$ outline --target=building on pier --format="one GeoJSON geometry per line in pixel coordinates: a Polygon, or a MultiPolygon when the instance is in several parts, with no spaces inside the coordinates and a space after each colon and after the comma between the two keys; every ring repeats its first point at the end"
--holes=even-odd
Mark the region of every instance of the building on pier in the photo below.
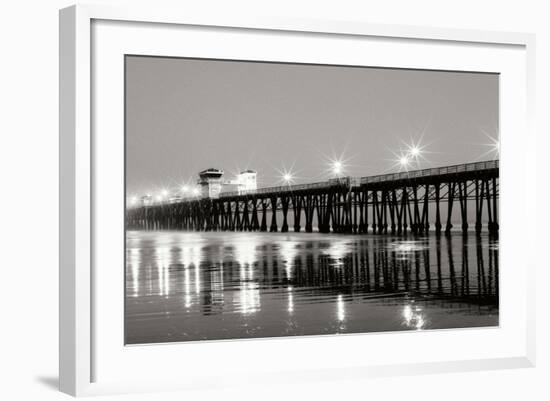
{"type": "Polygon", "coordinates": [[[232,180],[223,180],[224,171],[216,168],[209,168],[200,172],[198,183],[200,187],[200,196],[203,198],[219,198],[220,193],[237,192],[240,194],[244,194],[257,189],[257,172],[249,169],[242,171],[232,180]]]}
{"type": "Polygon", "coordinates": [[[257,172],[253,170],[246,170],[239,173],[237,177],[237,183],[239,195],[245,193],[248,191],[253,191],[257,189],[257,172]]]}
{"type": "Polygon", "coordinates": [[[237,192],[240,194],[244,194],[249,191],[253,191],[257,189],[257,172],[249,169],[241,172],[237,175],[235,179],[224,181],[222,178],[225,171],[214,168],[210,168],[199,172],[198,184],[201,186],[201,197],[206,198],[219,198],[220,193],[229,192],[237,192]]]}
{"type": "Polygon", "coordinates": [[[148,194],[141,197],[140,200],[142,206],[148,206],[152,205],[153,201],[153,200],[152,196],[148,194]]]}
{"type": "Polygon", "coordinates": [[[222,177],[225,171],[218,169],[214,168],[210,168],[199,172],[199,178],[198,183],[201,189],[201,197],[210,198],[218,198],[220,193],[222,189],[222,177]]]}

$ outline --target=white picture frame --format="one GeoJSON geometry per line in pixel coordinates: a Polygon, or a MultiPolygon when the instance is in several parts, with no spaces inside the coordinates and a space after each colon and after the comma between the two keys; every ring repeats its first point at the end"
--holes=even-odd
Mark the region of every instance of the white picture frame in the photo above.
{"type": "MultiPolygon", "coordinates": [[[[164,10],[153,7],[114,8],[106,6],[77,5],[61,10],[60,17],[60,390],[72,395],[87,395],[123,392],[205,388],[210,385],[224,386],[232,380],[229,367],[207,374],[199,369],[183,380],[175,376],[133,380],[131,376],[102,378],[101,368],[107,361],[121,371],[119,362],[107,355],[106,326],[114,322],[105,317],[93,296],[106,278],[93,272],[100,258],[93,244],[102,210],[94,194],[100,189],[94,177],[98,168],[111,168],[110,161],[99,162],[96,154],[111,145],[94,141],[94,105],[92,97],[97,89],[91,85],[95,67],[99,71],[94,58],[105,43],[104,39],[93,40],[95,22],[107,21],[108,26],[99,35],[133,29],[135,34],[147,24],[147,28],[156,27],[139,46],[149,46],[146,54],[151,54],[157,40],[173,33],[170,29],[190,27],[216,30],[216,35],[227,35],[224,30],[269,35],[286,34],[349,40],[376,39],[435,45],[438,51],[445,51],[445,46],[454,46],[457,52],[478,49],[482,55],[486,48],[511,49],[495,66],[494,72],[501,72],[498,65],[509,58],[510,80],[502,94],[502,113],[509,113],[510,121],[504,123],[501,168],[504,183],[502,192],[506,197],[506,180],[519,180],[527,184],[535,178],[527,172],[534,170],[534,134],[531,128],[534,93],[534,36],[529,34],[367,24],[363,22],[296,20],[289,18],[260,18],[239,20],[222,16],[192,14],[183,9],[164,10]],[[508,128],[520,129],[523,135],[513,136],[508,128]],[[110,30],[115,23],[131,24],[110,30]],[[511,104],[512,90],[520,94],[511,104]]],[[[361,378],[370,376],[535,366],[534,259],[517,259],[518,250],[508,252],[504,246],[501,255],[504,275],[507,262],[519,264],[523,271],[517,283],[521,299],[515,312],[519,329],[515,330],[507,322],[499,328],[487,331],[485,341],[494,341],[496,347],[485,353],[477,351],[460,358],[418,360],[411,354],[405,362],[373,357],[376,361],[364,363],[359,360],[334,360],[327,365],[301,364],[288,371],[281,365],[247,368],[242,361],[236,371],[249,371],[258,383],[267,382],[267,371],[289,381],[298,370],[302,381],[346,377],[361,378]],[[505,333],[508,328],[514,333],[495,340],[498,331],[505,333]]],[[[191,359],[201,353],[220,352],[251,356],[269,347],[280,353],[281,348],[296,344],[306,352],[314,352],[311,344],[321,340],[326,348],[342,347],[347,343],[362,344],[366,341],[397,341],[405,344],[414,333],[399,334],[365,335],[280,340],[269,339],[197,344],[184,349],[191,359]]],[[[521,217],[534,225],[535,207],[526,207],[516,216],[509,212],[526,204],[526,197],[503,202],[501,211],[504,229],[501,243],[514,243],[517,248],[527,250],[530,238],[518,229],[521,217]]],[[[426,345],[440,341],[477,341],[479,332],[464,330],[418,336],[412,341],[426,345]]],[[[141,358],[158,361],[171,356],[171,346],[146,346],[144,353],[133,348],[123,357],[134,363],[141,358]]],[[[116,46],[124,42],[123,32],[112,38],[114,59],[125,49],[116,46]]],[[[106,290],[105,301],[112,301],[112,290],[106,290]]],[[[121,103],[115,98],[115,110],[121,103]]],[[[465,66],[455,65],[458,71],[465,66]]],[[[419,60],[419,67],[427,61],[419,60]]]]}

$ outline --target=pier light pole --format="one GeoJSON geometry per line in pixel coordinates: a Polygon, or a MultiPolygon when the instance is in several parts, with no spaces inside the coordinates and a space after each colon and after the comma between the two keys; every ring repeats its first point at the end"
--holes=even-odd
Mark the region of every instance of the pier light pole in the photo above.
{"type": "Polygon", "coordinates": [[[399,159],[399,161],[400,167],[406,171],[408,171],[409,163],[410,165],[410,160],[408,156],[401,156],[399,159]]]}
{"type": "Polygon", "coordinates": [[[333,167],[333,171],[337,179],[343,172],[343,167],[342,162],[337,160],[338,161],[334,161],[332,167],[333,167]]]}
{"type": "Polygon", "coordinates": [[[290,186],[293,180],[293,178],[291,174],[289,173],[285,173],[283,176],[283,180],[286,184],[286,185],[290,186]]]}

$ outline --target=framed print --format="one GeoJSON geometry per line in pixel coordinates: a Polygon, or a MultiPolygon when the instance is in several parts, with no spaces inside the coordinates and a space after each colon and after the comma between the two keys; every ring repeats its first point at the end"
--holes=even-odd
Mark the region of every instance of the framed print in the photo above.
{"type": "Polygon", "coordinates": [[[311,380],[396,374],[530,366],[534,363],[532,255],[524,228],[535,212],[528,201],[533,137],[530,128],[533,40],[531,35],[270,18],[241,21],[181,12],[77,6],[60,11],[60,127],[61,142],[60,381],[62,391],[75,395],[175,389],[195,389],[239,383],[243,376],[260,384],[274,380],[311,380]]]}

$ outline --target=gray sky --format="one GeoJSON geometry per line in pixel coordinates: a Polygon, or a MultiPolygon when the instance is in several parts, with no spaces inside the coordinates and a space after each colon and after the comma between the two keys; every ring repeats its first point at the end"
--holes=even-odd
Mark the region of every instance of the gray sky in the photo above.
{"type": "Polygon", "coordinates": [[[258,171],[259,186],[280,185],[280,171],[292,169],[297,183],[321,181],[330,178],[330,159],[345,158],[345,175],[365,176],[400,170],[395,160],[412,143],[421,143],[425,160],[419,160],[417,167],[421,168],[492,159],[491,138],[498,137],[498,75],[487,74],[287,64],[143,57],[126,57],[126,132],[127,194],[138,195],[179,188],[183,183],[194,183],[200,170],[211,167],[222,168],[228,180],[238,171],[250,168],[258,171]]]}

